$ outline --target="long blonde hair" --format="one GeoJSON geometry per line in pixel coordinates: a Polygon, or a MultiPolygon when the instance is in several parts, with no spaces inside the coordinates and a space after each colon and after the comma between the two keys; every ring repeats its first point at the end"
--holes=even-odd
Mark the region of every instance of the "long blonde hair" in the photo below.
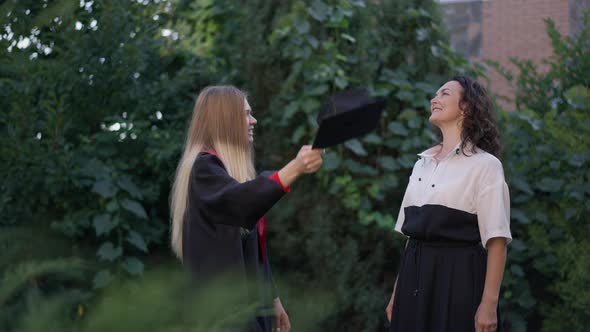
{"type": "Polygon", "coordinates": [[[248,137],[248,128],[246,124],[246,114],[244,110],[246,98],[246,94],[234,86],[211,86],[202,90],[197,98],[186,140],[184,151],[177,168],[171,195],[171,246],[176,255],[183,260],[183,226],[185,222],[189,196],[189,187],[192,169],[199,153],[205,149],[214,149],[225,167],[229,175],[239,182],[243,182],[253,179],[255,175],[255,170],[253,165],[251,144],[248,137]]]}

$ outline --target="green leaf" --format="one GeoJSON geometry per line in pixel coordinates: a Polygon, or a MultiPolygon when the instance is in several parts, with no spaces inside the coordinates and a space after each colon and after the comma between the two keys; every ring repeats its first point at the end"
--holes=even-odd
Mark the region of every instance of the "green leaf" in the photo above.
{"type": "Polygon", "coordinates": [[[124,269],[130,274],[135,276],[139,276],[142,275],[144,268],[144,264],[138,259],[134,257],[131,257],[127,258],[123,265],[124,269]]]}
{"type": "Polygon", "coordinates": [[[317,0],[315,1],[314,1],[311,7],[307,9],[307,12],[316,20],[322,22],[326,19],[329,12],[329,8],[323,1],[317,0]]]}
{"type": "Polygon", "coordinates": [[[131,230],[127,238],[127,241],[132,244],[137,248],[147,253],[148,249],[143,237],[137,232],[132,230],[131,230]]]}
{"type": "Polygon", "coordinates": [[[573,166],[578,167],[582,166],[585,162],[587,162],[590,156],[590,154],[587,155],[582,153],[578,153],[573,155],[572,155],[570,159],[567,161],[573,166]]]}
{"type": "Polygon", "coordinates": [[[99,236],[103,234],[108,234],[111,230],[113,228],[113,224],[111,223],[110,216],[107,214],[101,214],[96,216],[95,216],[93,220],[93,225],[95,229],[96,235],[99,236]]]}
{"type": "Polygon", "coordinates": [[[534,193],[528,183],[521,178],[516,177],[511,180],[511,185],[520,190],[530,195],[533,195],[534,193]]]}
{"type": "Polygon", "coordinates": [[[410,101],[410,102],[416,99],[413,93],[410,92],[405,90],[401,90],[395,95],[399,100],[404,101],[410,101]]]}
{"type": "Polygon", "coordinates": [[[291,142],[295,144],[299,144],[306,131],[306,127],[304,126],[299,126],[294,132],[291,138],[291,142]]]}
{"type": "Polygon", "coordinates": [[[415,86],[416,88],[426,93],[427,94],[434,94],[434,93],[436,90],[436,88],[432,86],[432,85],[425,82],[419,82],[415,84],[415,86]]]}
{"type": "Polygon", "coordinates": [[[306,89],[305,94],[305,95],[310,96],[323,96],[328,91],[329,87],[327,84],[321,84],[319,85],[318,85],[308,89],[306,89]]]}
{"type": "Polygon", "coordinates": [[[425,28],[420,28],[416,30],[416,40],[421,42],[427,39],[429,35],[429,29],[425,28]]]}
{"type": "Polygon", "coordinates": [[[560,190],[563,184],[563,180],[561,179],[547,178],[543,178],[537,183],[537,187],[546,192],[556,192],[560,190]]]}
{"type": "Polygon", "coordinates": [[[380,199],[382,196],[381,188],[380,184],[376,183],[373,183],[367,190],[367,192],[371,198],[378,199],[380,199]]]}
{"type": "Polygon", "coordinates": [[[100,289],[105,287],[112,280],[110,272],[107,270],[102,270],[97,273],[96,274],[93,280],[93,287],[96,289],[100,289]]]}
{"type": "Polygon", "coordinates": [[[348,81],[343,77],[337,76],[334,81],[335,85],[340,89],[345,89],[348,85],[348,81]]]}
{"type": "Polygon", "coordinates": [[[297,112],[299,109],[299,103],[296,101],[292,101],[294,102],[289,103],[284,109],[282,113],[282,121],[285,122],[289,121],[297,112]]]}
{"type": "Polygon", "coordinates": [[[384,169],[390,171],[395,171],[399,169],[400,167],[399,165],[393,157],[389,156],[384,156],[377,158],[377,160],[380,166],[384,169]]]}
{"type": "Polygon", "coordinates": [[[357,139],[353,139],[346,141],[344,144],[344,146],[355,153],[356,155],[361,156],[367,156],[368,154],[364,148],[361,142],[357,139]]]}
{"type": "Polygon", "coordinates": [[[323,163],[322,168],[323,168],[328,171],[331,171],[336,169],[340,166],[341,162],[341,159],[338,154],[332,151],[327,151],[323,158],[323,163]]]}
{"type": "Polygon", "coordinates": [[[117,191],[117,189],[113,184],[110,179],[103,179],[95,182],[93,186],[92,191],[97,193],[103,197],[104,198],[109,198],[115,195],[117,191]]]}
{"type": "Polygon", "coordinates": [[[527,248],[525,244],[522,240],[518,239],[514,239],[510,244],[510,249],[513,250],[521,252],[522,251],[526,250],[527,248]]]}
{"type": "Polygon", "coordinates": [[[119,247],[115,248],[113,244],[110,242],[105,242],[107,243],[103,243],[97,252],[97,256],[98,256],[102,259],[110,261],[114,260],[122,255],[122,248],[119,247]]]}
{"type": "Polygon", "coordinates": [[[440,57],[441,55],[441,53],[440,48],[434,45],[430,45],[431,53],[433,56],[434,57],[440,57]]]}
{"type": "Polygon", "coordinates": [[[564,214],[565,219],[569,221],[570,220],[575,216],[578,214],[578,208],[566,208],[568,209],[565,209],[563,216],[564,214]]]}
{"type": "Polygon", "coordinates": [[[403,155],[397,160],[400,165],[404,168],[410,169],[414,167],[414,165],[416,162],[416,157],[413,155],[403,155]]]}
{"type": "Polygon", "coordinates": [[[378,214],[377,217],[377,225],[382,228],[390,230],[394,228],[395,224],[394,223],[394,218],[389,214],[378,214]]]}
{"type": "Polygon", "coordinates": [[[344,164],[351,172],[356,174],[363,175],[374,176],[378,174],[378,171],[376,170],[372,167],[365,165],[362,164],[354,160],[348,159],[346,160],[345,160],[344,164]]]}
{"type": "Polygon", "coordinates": [[[510,266],[510,270],[513,274],[514,275],[518,277],[524,277],[525,274],[521,266],[519,265],[513,264],[510,266]]]}
{"type": "Polygon", "coordinates": [[[411,129],[418,129],[421,127],[422,121],[421,119],[417,118],[412,118],[408,120],[408,127],[411,129]]]}
{"type": "Polygon", "coordinates": [[[301,108],[305,113],[310,114],[314,114],[314,120],[316,115],[316,111],[320,106],[320,102],[315,98],[305,98],[302,102],[301,108]]]}
{"type": "Polygon", "coordinates": [[[416,109],[423,109],[430,110],[430,102],[421,94],[415,94],[415,98],[411,101],[411,107],[415,108],[416,109]]]}
{"type": "Polygon", "coordinates": [[[348,34],[344,33],[343,34],[342,32],[341,37],[350,42],[354,44],[355,42],[356,44],[356,39],[352,36],[348,34]]]}
{"type": "Polygon", "coordinates": [[[366,226],[370,225],[375,219],[375,214],[370,212],[360,211],[359,210],[358,217],[359,221],[361,225],[366,226]]]}
{"type": "Polygon", "coordinates": [[[418,113],[413,109],[405,109],[400,113],[399,118],[399,119],[406,120],[408,120],[413,119],[418,117],[418,113]]]}
{"type": "Polygon", "coordinates": [[[397,188],[399,184],[399,180],[397,176],[393,173],[389,173],[384,177],[382,181],[382,185],[384,190],[388,190],[390,189],[397,188]]]}
{"type": "Polygon", "coordinates": [[[107,203],[106,208],[106,210],[111,213],[117,211],[118,207],[116,200],[111,200],[107,203]]]}
{"type": "Polygon", "coordinates": [[[566,99],[569,104],[576,108],[584,110],[590,110],[590,91],[587,87],[580,85],[572,87],[565,92],[566,99]]]}
{"type": "Polygon", "coordinates": [[[574,198],[575,199],[581,202],[585,201],[585,196],[583,190],[571,190],[573,191],[569,192],[568,197],[574,198]]]}
{"type": "Polygon", "coordinates": [[[299,34],[303,34],[301,35],[308,33],[310,30],[310,25],[308,21],[306,20],[296,20],[295,24],[295,28],[299,34]]]}
{"type": "Polygon", "coordinates": [[[408,135],[408,131],[401,123],[397,122],[390,122],[388,126],[388,130],[394,134],[401,136],[406,136],[408,135]]]}
{"type": "Polygon", "coordinates": [[[309,35],[306,38],[308,42],[312,47],[312,48],[317,49],[319,45],[319,43],[318,39],[313,36],[309,35]]]}
{"type": "Polygon", "coordinates": [[[80,170],[80,173],[90,178],[99,179],[108,177],[108,173],[107,166],[101,161],[95,158],[93,158],[84,163],[80,170]]]}
{"type": "Polygon", "coordinates": [[[350,0],[350,3],[355,6],[364,8],[366,5],[365,6],[365,1],[363,0],[350,0]]]}
{"type": "Polygon", "coordinates": [[[524,224],[528,224],[531,222],[527,215],[523,212],[520,210],[516,208],[511,208],[511,214],[512,218],[518,221],[519,223],[524,224]]]}
{"type": "Polygon", "coordinates": [[[121,203],[121,206],[125,209],[131,212],[138,217],[144,219],[148,219],[147,213],[146,212],[142,205],[138,202],[133,200],[124,199],[121,203]]]}
{"type": "Polygon", "coordinates": [[[126,176],[125,176],[121,178],[120,178],[117,183],[118,183],[119,187],[128,192],[132,197],[137,199],[141,199],[143,195],[142,194],[140,190],[132,181],[130,177],[126,176]]]}
{"type": "Polygon", "coordinates": [[[370,133],[363,138],[363,141],[368,143],[375,144],[381,144],[382,142],[382,138],[374,133],[370,133]]]}
{"type": "Polygon", "coordinates": [[[392,73],[393,78],[392,78],[388,81],[395,86],[403,91],[405,91],[412,88],[412,86],[410,82],[405,78],[404,79],[405,75],[401,74],[401,72],[397,71],[392,73]]]}

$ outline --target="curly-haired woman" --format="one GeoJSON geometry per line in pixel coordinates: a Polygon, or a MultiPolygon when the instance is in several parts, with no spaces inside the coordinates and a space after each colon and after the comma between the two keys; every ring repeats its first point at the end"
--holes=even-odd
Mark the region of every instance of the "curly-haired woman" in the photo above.
{"type": "Polygon", "coordinates": [[[497,307],[507,253],[507,244],[511,241],[509,196],[502,165],[498,158],[500,149],[499,137],[494,116],[493,104],[484,88],[477,81],[459,75],[443,85],[431,101],[431,113],[429,120],[437,129],[440,143],[421,153],[413,169],[401,206],[395,229],[408,237],[394,289],[386,312],[391,324],[391,331],[416,332],[436,331],[461,332],[465,331],[494,332],[500,329],[497,307]]]}

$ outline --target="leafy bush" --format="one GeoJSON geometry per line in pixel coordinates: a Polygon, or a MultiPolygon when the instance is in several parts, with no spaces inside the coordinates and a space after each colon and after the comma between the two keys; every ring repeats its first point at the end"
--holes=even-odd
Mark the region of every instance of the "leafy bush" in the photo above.
{"type": "MultiPolygon", "coordinates": [[[[128,290],[138,286],[154,290],[137,298],[137,313],[153,302],[169,303],[163,280],[179,280],[175,272],[144,280],[132,278],[161,264],[179,264],[170,257],[167,236],[169,190],[196,93],[207,84],[231,83],[246,89],[259,122],[256,148],[259,168],[278,168],[293,156],[299,145],[309,143],[315,134],[317,112],[326,95],[353,86],[368,86],[373,94],[385,97],[389,102],[376,132],[327,151],[322,171],[295,184],[293,192],[269,215],[271,256],[284,303],[296,330],[385,331],[384,309],[391,292],[403,240],[392,231],[409,173],[418,153],[435,140],[426,119],[430,96],[456,71],[481,77],[483,68],[470,64],[450,49],[434,1],[388,1],[336,0],[250,1],[244,5],[231,0],[125,1],[5,1],[0,7],[0,21],[5,30],[0,41],[0,223],[2,227],[0,263],[0,325],[3,330],[92,329],[91,322],[136,329],[146,322],[122,322],[116,308],[134,303],[128,290]],[[132,277],[122,294],[117,280],[132,277]],[[29,35],[30,47],[21,39],[29,35]]],[[[587,313],[588,227],[583,218],[588,211],[589,103],[588,30],[573,38],[562,38],[550,22],[548,26],[555,52],[543,73],[528,61],[518,61],[516,113],[501,113],[505,146],[504,164],[512,195],[514,241],[510,248],[501,306],[510,331],[534,331],[583,330],[590,320],[587,313]]],[[[182,316],[181,307],[169,309],[153,327],[174,328],[169,322],[182,316]]]]}
{"type": "MultiPolygon", "coordinates": [[[[541,72],[531,61],[515,59],[519,74],[507,76],[513,78],[517,93],[515,101],[518,109],[516,113],[506,113],[503,118],[506,153],[505,167],[511,190],[513,230],[516,239],[510,247],[509,263],[505,279],[504,304],[516,331],[525,331],[528,320],[529,330],[558,331],[585,331],[590,323],[588,284],[590,280],[586,272],[590,266],[590,258],[587,253],[587,237],[590,233],[590,228],[585,217],[590,211],[590,137],[590,59],[587,55],[590,50],[588,28],[575,37],[562,37],[551,20],[547,20],[547,29],[554,50],[553,55],[546,63],[549,70],[541,72]]],[[[589,14],[584,23],[589,26],[589,14]]]]}

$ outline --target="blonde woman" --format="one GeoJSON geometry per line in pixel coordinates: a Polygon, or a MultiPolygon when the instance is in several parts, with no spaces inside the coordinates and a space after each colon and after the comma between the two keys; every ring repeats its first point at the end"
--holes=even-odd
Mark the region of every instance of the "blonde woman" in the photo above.
{"type": "Polygon", "coordinates": [[[252,155],[253,131],[257,121],[253,116],[251,108],[244,93],[234,86],[214,86],[203,89],[197,99],[188,133],[184,152],[178,166],[171,197],[172,228],[171,243],[173,250],[199,283],[212,280],[219,276],[229,274],[240,280],[254,280],[257,285],[248,291],[254,293],[258,301],[269,304],[263,309],[270,309],[271,301],[274,319],[265,314],[259,314],[247,324],[246,331],[270,332],[274,322],[275,329],[283,332],[291,330],[289,319],[276,293],[273,282],[266,249],[266,221],[264,216],[290,189],[290,185],[302,174],[317,172],[322,163],[321,151],[302,146],[296,157],[277,172],[268,172],[257,176],[253,164],[252,155]]]}

